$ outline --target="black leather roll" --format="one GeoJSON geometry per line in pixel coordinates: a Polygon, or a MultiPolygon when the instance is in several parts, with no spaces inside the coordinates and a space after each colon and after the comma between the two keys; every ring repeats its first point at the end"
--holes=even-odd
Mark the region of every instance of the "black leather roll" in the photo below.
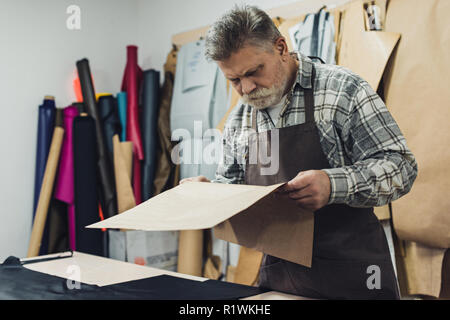
{"type": "Polygon", "coordinates": [[[143,142],[144,156],[144,160],[142,166],[142,201],[148,200],[153,194],[153,184],[155,176],[156,164],[156,154],[158,139],[157,131],[158,119],[159,89],[160,74],[157,70],[150,70],[144,71],[143,75],[142,96],[142,110],[141,129],[143,142]]]}
{"type": "Polygon", "coordinates": [[[103,129],[103,125],[99,115],[95,94],[92,82],[88,59],[83,59],[76,62],[83,97],[83,101],[87,113],[92,117],[95,122],[96,139],[97,143],[96,147],[98,156],[98,171],[100,184],[99,193],[103,212],[105,219],[117,214],[117,205],[114,174],[112,163],[107,150],[103,129]]]}
{"type": "Polygon", "coordinates": [[[76,107],[78,110],[79,114],[84,113],[86,113],[85,107],[83,103],[81,102],[73,102],[72,105],[76,107]]]}
{"type": "Polygon", "coordinates": [[[107,95],[99,97],[98,102],[99,114],[101,121],[103,124],[103,130],[105,138],[106,146],[110,156],[111,158],[113,154],[113,148],[112,137],[116,134],[121,134],[121,126],[118,113],[118,108],[116,99],[111,95],[107,95]]]}
{"type": "Polygon", "coordinates": [[[73,126],[74,178],[74,188],[76,248],[77,251],[96,255],[103,255],[103,235],[101,229],[90,229],[84,227],[100,220],[98,204],[99,200],[97,188],[97,153],[95,123],[94,119],[89,116],[79,116],[74,119],[73,126]]]}
{"type": "Polygon", "coordinates": [[[48,254],[62,252],[70,250],[68,232],[68,218],[67,214],[68,210],[68,207],[66,203],[53,198],[51,201],[47,219],[49,224],[48,239],[48,254]]]}

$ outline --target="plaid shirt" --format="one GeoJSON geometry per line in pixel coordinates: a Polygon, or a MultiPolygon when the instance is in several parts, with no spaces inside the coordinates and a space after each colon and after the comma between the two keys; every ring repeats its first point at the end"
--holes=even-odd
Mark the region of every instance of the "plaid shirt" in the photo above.
{"type": "MultiPolygon", "coordinates": [[[[282,110],[275,125],[266,111],[257,112],[257,124],[259,132],[305,123],[304,88],[311,88],[311,76],[313,65],[316,71],[314,86],[315,113],[314,118],[319,133],[321,145],[330,165],[330,169],[322,169],[328,174],[331,184],[331,191],[329,203],[342,203],[356,207],[368,207],[385,205],[409,192],[417,175],[417,164],[398,126],[382,100],[367,82],[348,69],[340,66],[317,63],[299,53],[299,66],[296,81],[292,89],[290,101],[282,110]]],[[[244,183],[245,171],[245,157],[248,152],[248,136],[252,121],[252,106],[239,103],[227,120],[223,133],[223,153],[213,182],[228,183],[244,183]]]]}

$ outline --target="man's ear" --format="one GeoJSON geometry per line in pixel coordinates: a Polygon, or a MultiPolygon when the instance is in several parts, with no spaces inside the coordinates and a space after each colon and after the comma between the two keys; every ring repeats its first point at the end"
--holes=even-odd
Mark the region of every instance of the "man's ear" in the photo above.
{"type": "Polygon", "coordinates": [[[282,36],[280,36],[275,42],[275,44],[274,44],[276,52],[281,56],[285,58],[289,55],[289,52],[287,44],[285,38],[282,36]]]}

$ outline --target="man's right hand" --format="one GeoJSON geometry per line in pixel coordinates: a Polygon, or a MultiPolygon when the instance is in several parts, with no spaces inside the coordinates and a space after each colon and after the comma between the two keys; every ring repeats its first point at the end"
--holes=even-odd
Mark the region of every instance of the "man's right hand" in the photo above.
{"type": "Polygon", "coordinates": [[[201,176],[196,176],[198,177],[194,177],[186,178],[181,180],[180,183],[181,184],[185,182],[209,182],[211,181],[206,178],[207,177],[201,176]]]}

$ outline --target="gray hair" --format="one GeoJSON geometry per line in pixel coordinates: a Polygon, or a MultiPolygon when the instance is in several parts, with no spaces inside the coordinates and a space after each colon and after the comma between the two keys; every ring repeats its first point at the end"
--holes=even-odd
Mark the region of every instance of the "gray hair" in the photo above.
{"type": "Polygon", "coordinates": [[[208,31],[205,41],[205,55],[208,60],[221,61],[225,60],[231,56],[231,54],[236,52],[247,45],[256,46],[266,50],[270,50],[275,42],[281,35],[279,31],[269,16],[262,10],[254,6],[245,5],[241,6],[235,5],[235,7],[226,13],[215,22],[208,31]]]}

